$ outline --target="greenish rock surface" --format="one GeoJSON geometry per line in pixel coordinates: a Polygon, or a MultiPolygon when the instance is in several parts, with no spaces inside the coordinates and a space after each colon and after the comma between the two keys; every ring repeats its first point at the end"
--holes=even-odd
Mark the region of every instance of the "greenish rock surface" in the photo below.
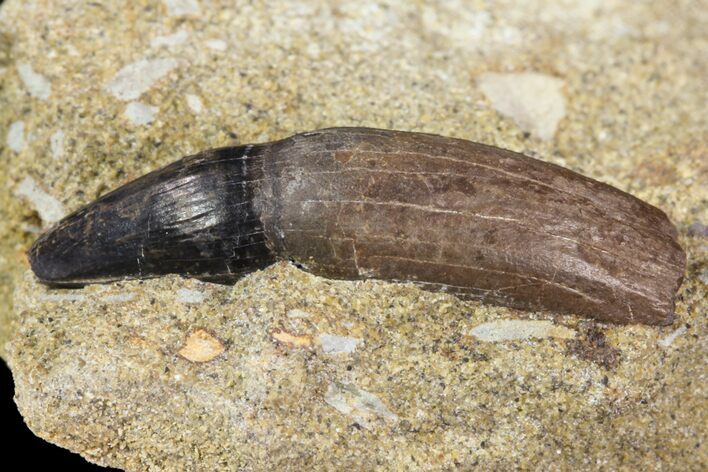
{"type": "Polygon", "coordinates": [[[363,470],[480,468],[705,470],[708,466],[706,447],[706,294],[708,201],[705,9],[695,2],[454,2],[214,1],[185,0],[101,2],[7,0],[0,8],[0,353],[14,371],[19,409],[34,432],[97,463],[133,470],[190,470],[354,467],[363,470]],[[688,257],[687,276],[677,298],[677,320],[671,327],[607,326],[572,317],[483,306],[395,283],[328,281],[279,263],[228,288],[176,277],[93,286],[77,290],[52,290],[35,282],[23,254],[44,226],[113,188],[180,157],[210,147],[271,140],[309,129],[350,124],[444,134],[500,146],[556,163],[626,190],[664,210],[676,225],[688,257]]]}

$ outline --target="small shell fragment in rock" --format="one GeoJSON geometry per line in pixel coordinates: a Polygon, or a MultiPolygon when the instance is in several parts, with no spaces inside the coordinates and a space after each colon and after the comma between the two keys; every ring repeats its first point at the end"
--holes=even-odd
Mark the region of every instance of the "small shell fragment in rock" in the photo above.
{"type": "Polygon", "coordinates": [[[182,288],[177,291],[177,299],[179,302],[186,303],[195,304],[203,302],[207,296],[202,292],[197,290],[182,288]]]}
{"type": "Polygon", "coordinates": [[[553,322],[545,320],[497,320],[479,325],[472,329],[471,334],[482,341],[491,342],[496,342],[512,340],[524,340],[534,338],[539,339],[551,337],[569,339],[575,337],[575,331],[567,327],[555,325],[553,322]]]}
{"type": "Polygon", "coordinates": [[[288,319],[289,318],[296,318],[294,319],[303,318],[309,318],[311,317],[310,313],[307,312],[299,309],[292,309],[287,312],[288,319]]]}
{"type": "Polygon", "coordinates": [[[125,292],[124,293],[110,294],[102,297],[102,301],[113,303],[121,303],[130,301],[135,298],[135,293],[125,292]]]}
{"type": "Polygon", "coordinates": [[[61,202],[53,196],[46,192],[35,180],[28,176],[24,178],[16,188],[16,194],[20,197],[25,198],[37,212],[45,225],[45,227],[59,220],[64,216],[66,212],[61,202]]]}
{"type": "Polygon", "coordinates": [[[658,341],[658,345],[664,348],[667,348],[672,345],[675,340],[680,336],[686,333],[688,329],[685,325],[674,330],[668,335],[658,341]]]}
{"type": "Polygon", "coordinates": [[[323,334],[319,336],[319,341],[325,354],[329,354],[352,353],[356,350],[357,346],[361,341],[361,339],[346,336],[342,336],[330,334],[323,334]]]}
{"type": "Polygon", "coordinates": [[[48,99],[51,93],[51,84],[45,77],[34,70],[30,64],[24,63],[18,63],[17,67],[19,75],[25,86],[31,95],[42,100],[48,99]]]}
{"type": "Polygon", "coordinates": [[[351,417],[359,424],[368,429],[373,429],[373,420],[379,418],[390,421],[398,421],[398,416],[389,409],[378,397],[351,384],[332,382],[329,385],[324,398],[326,403],[333,407],[341,413],[351,417]]]}

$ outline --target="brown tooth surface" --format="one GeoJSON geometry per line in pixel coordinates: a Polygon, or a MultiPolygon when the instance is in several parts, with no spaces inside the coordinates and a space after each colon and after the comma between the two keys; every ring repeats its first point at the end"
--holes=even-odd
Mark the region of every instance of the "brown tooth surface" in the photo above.
{"type": "Polygon", "coordinates": [[[294,260],[317,275],[341,278],[370,278],[415,282],[425,289],[449,291],[459,296],[522,309],[574,313],[607,321],[627,323],[669,324],[673,320],[674,298],[684,273],[685,255],[676,240],[676,230],[664,213],[624,192],[567,170],[520,154],[467,141],[417,133],[355,128],[336,128],[307,133],[274,143],[264,161],[267,177],[259,197],[267,236],[278,256],[294,260]]]}

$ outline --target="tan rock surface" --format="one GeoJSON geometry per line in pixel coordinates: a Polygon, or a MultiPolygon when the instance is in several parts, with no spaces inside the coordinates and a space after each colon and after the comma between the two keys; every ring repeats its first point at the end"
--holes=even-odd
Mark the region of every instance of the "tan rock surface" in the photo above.
{"type": "Polygon", "coordinates": [[[34,432],[95,462],[132,470],[313,468],[404,469],[487,468],[704,470],[708,465],[705,442],[706,406],[706,235],[698,229],[708,221],[706,61],[705,7],[698,2],[467,2],[214,1],[180,0],[122,2],[34,1],[6,0],[0,10],[0,353],[9,361],[17,384],[17,404],[34,432]],[[275,139],[308,129],[351,125],[426,131],[497,145],[557,163],[626,190],[663,209],[676,224],[688,256],[687,276],[679,295],[676,323],[668,328],[592,325],[581,319],[485,307],[400,285],[327,281],[281,264],[249,277],[231,288],[175,277],[59,291],[35,284],[23,253],[59,207],[69,212],[116,186],[189,153],[210,147],[275,139]],[[481,75],[538,73],[559,80],[564,112],[560,122],[539,124],[544,140],[518,126],[529,123],[528,101],[514,99],[499,111],[479,86],[481,75]],[[484,342],[471,334],[482,323],[525,318],[551,320],[561,332],[576,331],[574,339],[551,337],[484,342]],[[197,335],[203,362],[191,362],[179,353],[197,335]],[[303,346],[278,340],[274,332],[309,341],[303,346]]]}

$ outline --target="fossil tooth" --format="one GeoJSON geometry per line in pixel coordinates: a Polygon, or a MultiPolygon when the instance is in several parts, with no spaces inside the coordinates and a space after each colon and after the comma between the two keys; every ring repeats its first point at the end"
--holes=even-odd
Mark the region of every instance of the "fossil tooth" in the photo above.
{"type": "Polygon", "coordinates": [[[36,241],[29,253],[32,269],[42,282],[58,285],[77,285],[127,278],[147,278],[172,273],[228,282],[280,259],[291,260],[317,275],[347,279],[371,278],[412,282],[425,289],[448,291],[464,298],[523,309],[573,313],[607,321],[627,323],[670,324],[673,318],[674,298],[684,274],[685,255],[677,241],[677,231],[662,211],[622,191],[563,168],[513,152],[463,140],[425,134],[362,128],[333,128],[295,135],[276,142],[211,150],[185,158],[115,190],[62,220],[36,241]]]}

